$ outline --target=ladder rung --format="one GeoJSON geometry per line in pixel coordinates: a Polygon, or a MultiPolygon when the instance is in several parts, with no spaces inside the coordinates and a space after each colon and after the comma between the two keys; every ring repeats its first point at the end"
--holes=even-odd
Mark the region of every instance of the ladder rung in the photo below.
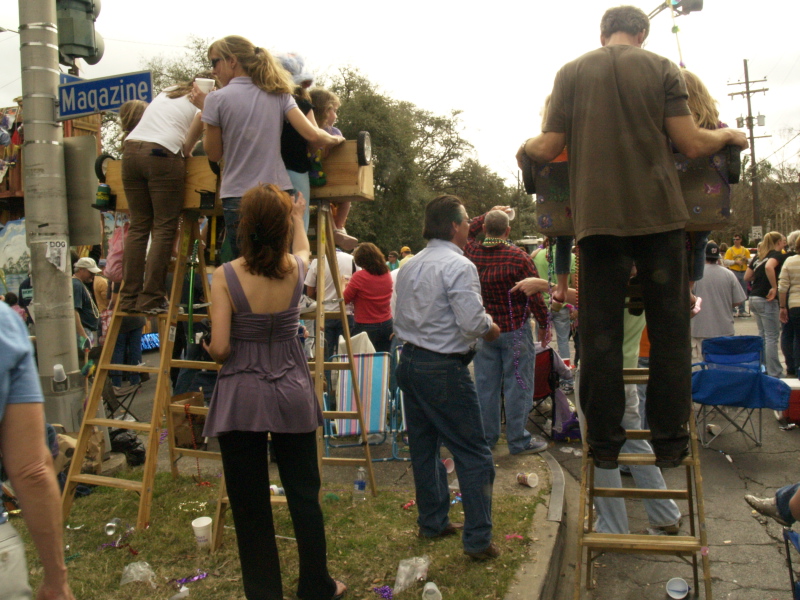
{"type": "Polygon", "coordinates": [[[134,421],[127,421],[116,419],[93,418],[87,420],[85,423],[89,425],[121,429],[125,429],[148,432],[152,429],[150,423],[134,421]]]}
{"type": "Polygon", "coordinates": [[[661,489],[620,488],[594,488],[592,493],[596,497],[627,498],[648,499],[688,499],[689,495],[687,490],[661,489]]]}
{"type": "Polygon", "coordinates": [[[111,477],[88,474],[80,474],[69,478],[69,483],[82,483],[90,485],[113,487],[124,489],[132,491],[141,492],[143,485],[141,481],[130,480],[111,477]]]}
{"type": "Polygon", "coordinates": [[[633,368],[629,369],[623,369],[623,380],[625,384],[646,384],[649,380],[649,369],[645,368],[633,368]]]}
{"type": "Polygon", "coordinates": [[[159,372],[159,367],[154,367],[142,365],[114,364],[108,364],[104,365],[98,365],[98,369],[123,371],[130,372],[143,372],[155,374],[159,372]]]}
{"type": "Polygon", "coordinates": [[[360,415],[359,415],[358,411],[323,411],[323,418],[328,419],[358,419],[360,415]]]}
{"type": "Polygon", "coordinates": [[[343,466],[364,465],[368,465],[369,463],[366,459],[360,458],[342,458],[326,457],[322,457],[322,465],[343,466]]]}
{"type": "Polygon", "coordinates": [[[324,365],[325,370],[339,370],[341,371],[346,370],[350,370],[353,368],[351,362],[325,362],[324,365]]]}
{"type": "Polygon", "coordinates": [[[209,370],[219,370],[222,365],[215,362],[205,361],[172,360],[171,360],[169,365],[173,368],[177,368],[194,369],[198,370],[202,369],[209,370]]]}
{"type": "Polygon", "coordinates": [[[626,439],[640,439],[651,440],[651,434],[650,430],[626,430],[626,439]]]}
{"type": "Polygon", "coordinates": [[[216,452],[183,448],[175,447],[175,453],[184,455],[189,457],[204,458],[216,460],[221,460],[221,452],[216,452]]]}
{"type": "MultiPolygon", "coordinates": [[[[188,411],[191,414],[206,416],[209,411],[209,407],[193,406],[189,406],[188,411]]],[[[175,414],[186,414],[186,406],[181,404],[171,403],[169,406],[169,412],[175,414]]]]}
{"type": "MultiPolygon", "coordinates": [[[[652,454],[628,453],[623,453],[618,455],[618,464],[645,466],[653,466],[656,462],[656,457],[652,454]]],[[[695,465],[696,462],[692,456],[687,456],[681,461],[681,465],[686,466],[695,465]]]]}
{"type": "MultiPolygon", "coordinates": [[[[206,313],[193,313],[193,321],[200,321],[204,319],[209,319],[209,315],[206,313]]],[[[182,321],[187,322],[189,321],[188,314],[180,313],[176,315],[177,321],[182,321]]]]}
{"type": "Polygon", "coordinates": [[[604,550],[612,552],[616,552],[682,554],[691,554],[701,550],[699,539],[691,536],[662,536],[627,534],[606,534],[593,532],[584,534],[582,540],[582,545],[593,550],[604,550]]]}

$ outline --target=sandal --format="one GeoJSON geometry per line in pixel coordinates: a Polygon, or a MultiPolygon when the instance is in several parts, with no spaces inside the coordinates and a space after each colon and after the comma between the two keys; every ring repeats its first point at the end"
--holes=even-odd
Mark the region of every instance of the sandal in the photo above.
{"type": "Polygon", "coordinates": [[[347,591],[347,586],[338,580],[334,580],[336,587],[335,594],[333,595],[331,600],[341,600],[345,595],[347,591]]]}

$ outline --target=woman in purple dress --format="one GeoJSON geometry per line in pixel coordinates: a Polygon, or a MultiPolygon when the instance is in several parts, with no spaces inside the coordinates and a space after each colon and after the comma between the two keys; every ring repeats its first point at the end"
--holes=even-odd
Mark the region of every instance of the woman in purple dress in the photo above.
{"type": "Polygon", "coordinates": [[[228,494],[236,528],[245,595],[248,600],[280,600],[284,597],[270,501],[267,437],[270,433],[280,478],[285,491],[299,550],[298,598],[305,600],[333,600],[343,597],[347,587],[331,578],[327,569],[325,533],[319,495],[321,482],[317,459],[316,430],[322,423],[322,414],[299,337],[299,301],[311,249],[303,225],[305,200],[300,193],[296,201],[274,185],[253,187],[242,196],[238,234],[241,257],[215,270],[211,288],[212,338],[206,349],[221,366],[203,435],[218,436],[228,494]]]}

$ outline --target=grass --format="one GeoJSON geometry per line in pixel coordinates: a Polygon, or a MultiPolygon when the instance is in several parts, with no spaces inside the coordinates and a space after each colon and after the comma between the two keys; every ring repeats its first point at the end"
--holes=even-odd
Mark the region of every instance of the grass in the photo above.
{"type": "MultiPolygon", "coordinates": [[[[111,540],[103,531],[104,523],[117,516],[125,523],[135,523],[139,495],[111,488],[96,488],[93,494],[76,500],[67,524],[81,529],[65,531],[70,582],[76,598],[127,600],[168,598],[177,592],[173,580],[193,576],[200,570],[209,574],[206,578],[189,584],[191,600],[243,598],[234,528],[226,528],[223,547],[213,555],[198,551],[192,534],[191,520],[201,515],[214,516],[217,488],[199,487],[188,476],[173,480],[168,473],[158,473],[153,500],[151,528],[133,532],[123,540],[139,553],[135,557],[128,548],[100,548],[111,540]],[[156,588],[138,582],[120,586],[120,578],[125,565],[138,561],[147,561],[155,573],[156,588]]],[[[360,506],[352,506],[350,492],[341,491],[323,500],[328,546],[330,574],[348,584],[347,600],[378,599],[373,587],[393,586],[399,560],[427,554],[431,560],[427,579],[436,582],[445,598],[452,600],[481,598],[502,600],[520,564],[527,558],[532,533],[532,516],[542,496],[495,495],[493,502],[494,539],[504,554],[494,561],[478,562],[464,556],[459,535],[433,541],[417,539],[416,509],[404,510],[400,507],[413,498],[413,492],[383,491],[360,506]],[[521,535],[522,539],[504,537],[514,533],[521,535]]],[[[278,539],[285,598],[295,600],[298,564],[295,541],[278,539]]],[[[38,585],[43,572],[21,519],[13,519],[28,548],[31,585],[38,585]]],[[[291,521],[286,506],[273,507],[278,535],[294,537],[291,521]]],[[[419,598],[424,583],[420,582],[395,596],[397,600],[419,598]]],[[[464,521],[460,503],[453,504],[451,520],[464,521]]],[[[234,525],[229,512],[226,525],[234,525]]],[[[134,470],[127,476],[140,478],[134,470]]]]}

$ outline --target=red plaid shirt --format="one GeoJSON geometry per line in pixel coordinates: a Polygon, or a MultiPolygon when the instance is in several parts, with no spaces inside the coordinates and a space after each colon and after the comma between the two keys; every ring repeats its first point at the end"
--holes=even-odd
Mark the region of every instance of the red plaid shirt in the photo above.
{"type": "MultiPolygon", "coordinates": [[[[481,283],[481,292],[486,312],[490,314],[503,333],[514,331],[522,326],[527,298],[523,292],[518,291],[511,295],[511,307],[513,311],[513,324],[509,308],[509,290],[519,281],[528,277],[538,277],[538,273],[530,256],[521,248],[507,244],[499,244],[492,246],[484,246],[475,238],[482,230],[485,214],[474,219],[470,225],[469,240],[464,249],[464,255],[476,265],[481,283]]],[[[530,296],[530,310],[541,329],[547,326],[547,311],[541,293],[530,296]]]]}

